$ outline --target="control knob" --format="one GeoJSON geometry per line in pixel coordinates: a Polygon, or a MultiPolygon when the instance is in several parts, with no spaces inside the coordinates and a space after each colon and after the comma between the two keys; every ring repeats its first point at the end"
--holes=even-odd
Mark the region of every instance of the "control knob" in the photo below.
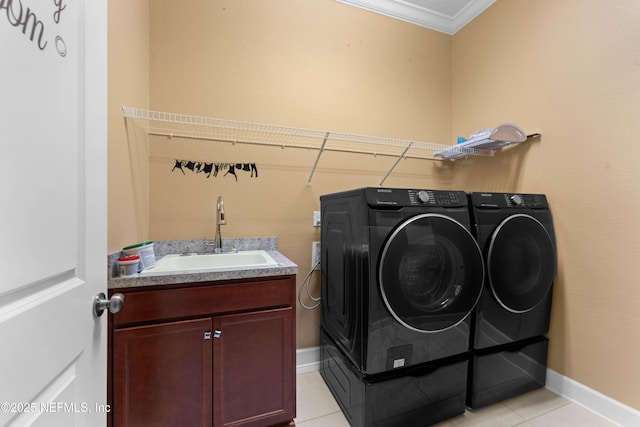
{"type": "Polygon", "coordinates": [[[428,202],[430,198],[428,192],[424,190],[422,190],[418,192],[417,196],[420,203],[426,203],[428,202]]]}
{"type": "Polygon", "coordinates": [[[514,194],[509,197],[510,200],[514,205],[519,206],[522,204],[522,198],[520,195],[514,194]]]}

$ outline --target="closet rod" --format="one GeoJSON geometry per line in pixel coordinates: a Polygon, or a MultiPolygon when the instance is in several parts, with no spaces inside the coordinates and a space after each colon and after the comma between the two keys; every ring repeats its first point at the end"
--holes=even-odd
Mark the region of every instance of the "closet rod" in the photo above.
{"type": "MultiPolygon", "coordinates": [[[[262,146],[272,146],[284,148],[295,148],[311,150],[316,150],[317,148],[299,144],[285,143],[259,142],[235,139],[214,138],[173,133],[159,132],[149,131],[148,135],[159,136],[163,136],[171,138],[175,137],[180,138],[198,140],[204,140],[222,142],[235,144],[237,143],[262,146]]],[[[324,151],[340,152],[358,154],[368,154],[376,156],[382,156],[397,157],[398,154],[379,152],[373,152],[369,150],[360,150],[347,148],[325,147],[324,151]]],[[[440,161],[443,160],[434,157],[414,155],[408,154],[410,155],[404,155],[404,158],[411,159],[431,160],[440,161]]],[[[474,153],[477,154],[477,149],[474,153]]]]}

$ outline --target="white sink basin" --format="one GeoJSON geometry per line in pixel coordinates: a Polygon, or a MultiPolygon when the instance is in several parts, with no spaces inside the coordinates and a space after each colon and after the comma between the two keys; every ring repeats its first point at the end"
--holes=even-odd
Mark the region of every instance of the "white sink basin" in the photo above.
{"type": "Polygon", "coordinates": [[[252,250],[250,251],[239,251],[235,253],[203,254],[170,254],[163,257],[156,262],[155,267],[142,271],[142,274],[148,274],[174,272],[195,271],[210,271],[252,268],[267,267],[278,266],[277,262],[264,250],[252,250]]]}

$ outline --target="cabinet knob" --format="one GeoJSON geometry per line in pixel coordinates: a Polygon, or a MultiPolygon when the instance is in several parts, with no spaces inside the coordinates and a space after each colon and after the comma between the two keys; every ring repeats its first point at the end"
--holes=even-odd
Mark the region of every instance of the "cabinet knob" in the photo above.
{"type": "Polygon", "coordinates": [[[110,299],[106,299],[105,293],[100,293],[94,297],[93,313],[96,317],[100,317],[106,309],[113,314],[120,312],[124,306],[125,302],[124,295],[120,293],[114,294],[110,299]]]}

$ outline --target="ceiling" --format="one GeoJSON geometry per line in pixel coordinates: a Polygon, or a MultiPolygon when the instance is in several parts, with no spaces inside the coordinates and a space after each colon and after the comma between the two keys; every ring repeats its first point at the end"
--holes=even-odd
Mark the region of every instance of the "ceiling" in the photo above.
{"type": "Polygon", "coordinates": [[[448,34],[454,34],[486,9],[493,4],[496,0],[336,0],[336,1],[368,10],[448,34]]]}

